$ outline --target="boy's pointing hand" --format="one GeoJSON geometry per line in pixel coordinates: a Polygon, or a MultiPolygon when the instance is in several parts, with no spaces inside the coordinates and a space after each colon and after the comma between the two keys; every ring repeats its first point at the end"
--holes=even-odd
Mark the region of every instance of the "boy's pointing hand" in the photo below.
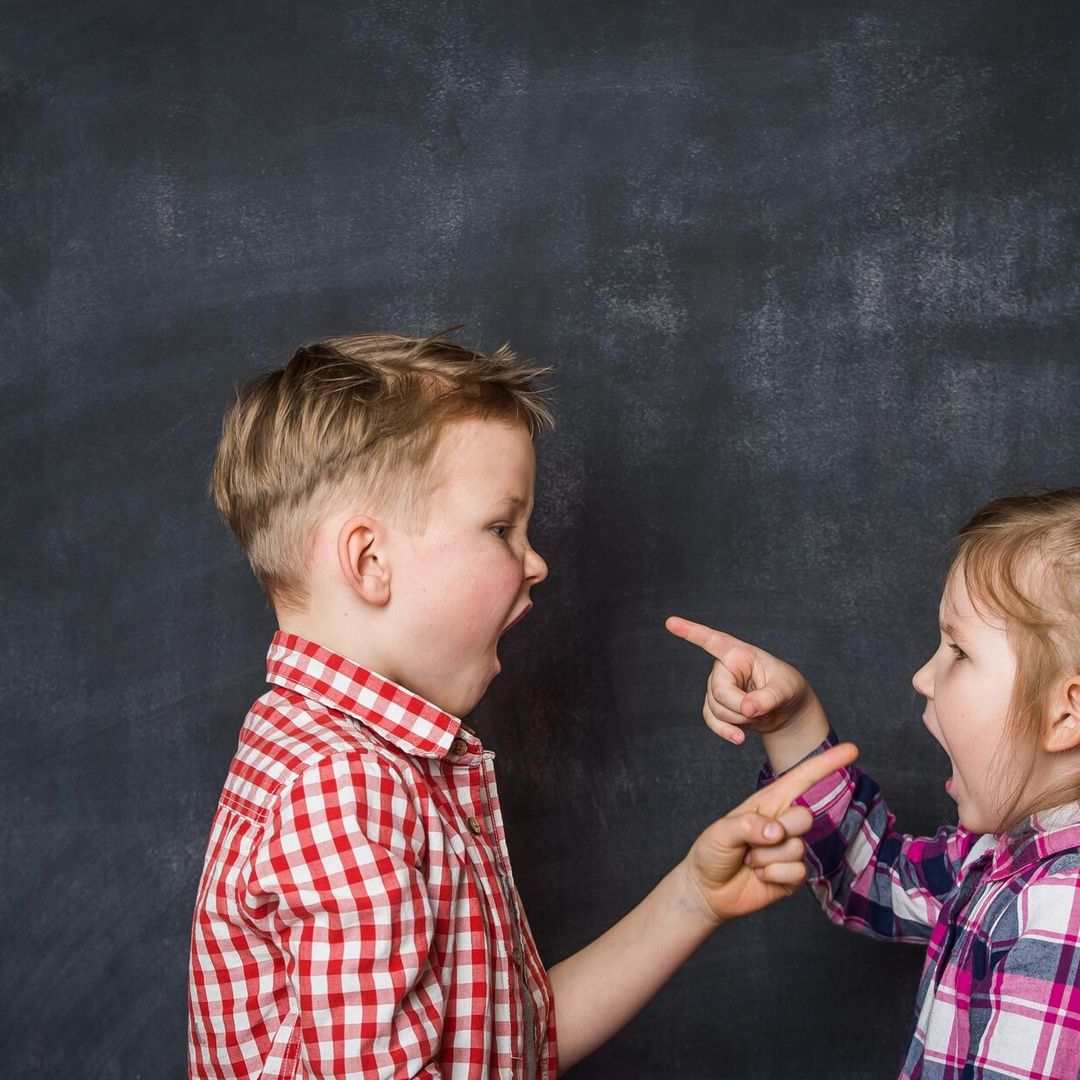
{"type": "Polygon", "coordinates": [[[805,761],[753,795],[705,830],[693,845],[685,861],[692,896],[703,903],[705,916],[719,923],[759,909],[795,891],[805,879],[804,846],[799,837],[809,829],[813,818],[806,808],[792,805],[793,801],[832,772],[844,768],[858,757],[858,748],[845,742],[805,761]],[[750,866],[751,855],[757,856],[750,866]]]}

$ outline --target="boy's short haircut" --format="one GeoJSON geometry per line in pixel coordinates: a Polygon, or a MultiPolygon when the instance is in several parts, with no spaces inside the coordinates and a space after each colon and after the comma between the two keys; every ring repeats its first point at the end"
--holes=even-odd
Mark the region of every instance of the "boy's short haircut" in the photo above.
{"type": "Polygon", "coordinates": [[[323,340],[300,348],[283,368],[260,376],[241,387],[226,413],[211,480],[211,494],[221,514],[238,539],[264,592],[277,610],[304,610],[308,596],[308,557],[313,534],[323,515],[343,496],[358,498],[363,508],[414,530],[424,526],[426,497],[436,483],[432,465],[439,436],[449,422],[466,419],[493,419],[524,426],[533,437],[553,426],[552,414],[536,381],[551,370],[520,362],[506,344],[488,356],[438,335],[422,339],[382,332],[323,340]]]}

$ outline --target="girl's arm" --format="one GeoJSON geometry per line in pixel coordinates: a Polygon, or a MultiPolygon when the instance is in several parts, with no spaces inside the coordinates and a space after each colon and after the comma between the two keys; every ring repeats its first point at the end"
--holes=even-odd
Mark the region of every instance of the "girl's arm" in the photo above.
{"type": "MultiPolygon", "coordinates": [[[[899,832],[875,780],[859,768],[851,766],[816,785],[797,801],[812,811],[815,821],[804,838],[810,886],[830,921],[877,938],[904,941],[927,941],[941,909],[967,868],[992,846],[993,838],[970,833],[966,829],[942,827],[933,837],[914,837],[899,832]]],[[[759,777],[759,786],[766,786],[776,778],[767,764],[759,777]]],[[[831,729],[826,739],[811,754],[818,754],[838,741],[831,729]]]]}
{"type": "MultiPolygon", "coordinates": [[[[919,941],[927,940],[942,905],[971,861],[977,859],[990,842],[960,829],[942,829],[932,838],[915,838],[898,833],[876,783],[859,769],[851,767],[816,785],[797,801],[812,811],[815,821],[805,838],[810,884],[829,917],[835,922],[880,938],[919,941]]],[[[707,651],[715,660],[707,685],[703,714],[707,724],[720,736],[740,745],[748,728],[760,735],[769,760],[758,783],[762,788],[804,758],[821,753],[836,742],[823,708],[806,679],[798,670],[764,650],[718,630],[680,618],[670,618],[665,625],[674,634],[707,651]]],[[[766,868],[771,857],[763,850],[752,855],[751,865],[766,868]]]]}

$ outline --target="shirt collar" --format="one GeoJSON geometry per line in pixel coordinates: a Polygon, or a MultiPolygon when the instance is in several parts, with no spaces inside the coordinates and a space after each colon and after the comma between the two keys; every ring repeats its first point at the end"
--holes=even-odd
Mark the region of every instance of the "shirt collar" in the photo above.
{"type": "Polygon", "coordinates": [[[460,720],[404,688],[315,643],[279,630],[274,635],[267,656],[267,682],[296,691],[307,698],[344,713],[373,729],[384,739],[406,753],[416,756],[442,758],[447,754],[461,726],[460,720]]]}
{"type": "Polygon", "coordinates": [[[1030,865],[1071,849],[1080,850],[1080,802],[1072,802],[1038,813],[1008,833],[998,837],[993,853],[990,871],[991,878],[1005,878],[1018,873],[1030,865]]]}

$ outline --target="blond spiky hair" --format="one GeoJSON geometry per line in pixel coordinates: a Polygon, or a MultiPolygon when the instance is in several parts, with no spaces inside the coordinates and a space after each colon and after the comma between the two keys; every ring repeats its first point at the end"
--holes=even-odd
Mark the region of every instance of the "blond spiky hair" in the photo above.
{"type": "Polygon", "coordinates": [[[470,418],[493,419],[523,426],[533,437],[554,426],[551,411],[536,380],[551,370],[520,362],[507,344],[489,355],[462,346],[441,334],[421,339],[386,333],[368,333],[320,341],[300,348],[283,368],[264,374],[241,387],[226,413],[210,484],[211,494],[222,516],[236,536],[270,602],[279,610],[304,610],[308,593],[308,556],[315,529],[332,502],[346,494],[361,498],[367,508],[414,528],[422,526],[425,498],[432,485],[432,463],[439,436],[449,422],[470,418]]]}

